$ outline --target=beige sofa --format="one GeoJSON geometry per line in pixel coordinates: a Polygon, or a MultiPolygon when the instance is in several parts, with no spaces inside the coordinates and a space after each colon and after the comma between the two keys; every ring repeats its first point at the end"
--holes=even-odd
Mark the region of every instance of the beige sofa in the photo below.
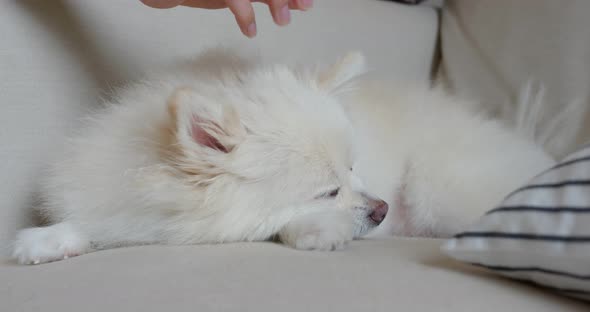
{"type": "Polygon", "coordinates": [[[221,43],[258,48],[266,58],[286,60],[328,60],[348,50],[363,50],[376,74],[393,74],[420,81],[428,80],[433,70],[439,22],[436,9],[428,6],[415,7],[375,0],[316,0],[316,8],[305,14],[295,14],[292,26],[280,30],[273,26],[263,7],[259,7],[259,37],[249,41],[241,36],[228,12],[179,9],[161,11],[143,7],[137,0],[115,1],[55,1],[11,0],[0,4],[0,148],[0,242],[2,249],[0,264],[0,311],[374,311],[586,311],[590,308],[583,303],[551,294],[529,285],[506,280],[477,269],[450,261],[439,252],[440,240],[395,238],[384,240],[355,241],[344,251],[327,253],[296,251],[274,243],[246,243],[211,246],[191,246],[177,247],[149,246],[102,251],[58,262],[36,266],[20,266],[9,260],[10,242],[17,229],[32,224],[31,206],[35,204],[36,183],[47,158],[60,149],[64,136],[76,130],[78,118],[97,106],[106,90],[138,75],[140,71],[181,56],[189,56],[203,48],[221,43]]]}

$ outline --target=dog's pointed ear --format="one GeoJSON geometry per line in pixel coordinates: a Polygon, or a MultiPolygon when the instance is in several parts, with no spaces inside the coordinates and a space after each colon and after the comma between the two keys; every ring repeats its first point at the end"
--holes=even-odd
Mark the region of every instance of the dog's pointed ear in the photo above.
{"type": "Polygon", "coordinates": [[[318,78],[318,84],[322,89],[330,91],[335,90],[351,80],[365,73],[366,71],[366,63],[364,55],[359,52],[352,52],[347,54],[335,63],[330,66],[319,73],[318,78]]]}
{"type": "Polygon", "coordinates": [[[237,145],[239,140],[243,135],[239,117],[234,109],[220,106],[210,106],[203,103],[207,99],[199,95],[191,89],[186,87],[175,90],[168,100],[168,112],[175,128],[177,140],[183,148],[198,149],[204,147],[209,150],[224,153],[229,153],[237,145]]]}

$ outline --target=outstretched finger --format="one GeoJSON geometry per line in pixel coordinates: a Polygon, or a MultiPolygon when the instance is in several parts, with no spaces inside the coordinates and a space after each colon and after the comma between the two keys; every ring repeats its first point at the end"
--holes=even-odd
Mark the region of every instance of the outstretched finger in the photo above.
{"type": "Polygon", "coordinates": [[[233,14],[241,30],[246,36],[251,37],[255,36],[257,32],[255,17],[254,11],[250,0],[226,0],[227,5],[233,14]]]}
{"type": "Polygon", "coordinates": [[[269,0],[268,3],[274,22],[278,25],[284,26],[290,23],[291,17],[290,9],[289,7],[288,0],[269,0]]]}
{"type": "Polygon", "coordinates": [[[313,0],[289,0],[289,8],[299,10],[307,10],[313,7],[313,0]]]}

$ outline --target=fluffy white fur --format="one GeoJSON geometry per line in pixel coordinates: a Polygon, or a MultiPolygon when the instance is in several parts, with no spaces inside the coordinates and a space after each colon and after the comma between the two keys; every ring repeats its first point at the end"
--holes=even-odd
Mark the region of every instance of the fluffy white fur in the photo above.
{"type": "Polygon", "coordinates": [[[369,82],[359,86],[358,91],[344,100],[353,118],[357,136],[356,147],[364,153],[359,153],[355,170],[364,181],[367,189],[390,203],[390,213],[380,227],[372,233],[373,236],[392,235],[446,237],[463,230],[485,212],[499,203],[505,195],[524,184],[532,177],[553,164],[554,160],[529,137],[506,126],[498,120],[491,119],[470,110],[471,104],[445,94],[439,90],[422,87],[379,82],[369,82]]]}
{"type": "Polygon", "coordinates": [[[121,91],[117,100],[103,112],[95,116],[86,130],[72,141],[63,158],[55,164],[43,185],[45,203],[41,210],[53,225],[20,231],[15,243],[14,256],[22,263],[38,263],[52,261],[98,249],[137,244],[189,244],[265,240],[277,235],[283,242],[296,248],[327,250],[342,248],[347,241],[364,235],[379,224],[388,205],[368,193],[379,195],[389,204],[390,211],[374,235],[414,235],[447,236],[462,229],[495,204],[506,194],[552,163],[552,159],[536,144],[496,121],[486,119],[468,110],[461,102],[438,91],[425,88],[370,82],[349,83],[364,72],[364,58],[358,54],[351,54],[323,70],[292,68],[282,65],[265,66],[241,60],[222,51],[214,51],[166,72],[154,74],[144,81],[121,91]]]}

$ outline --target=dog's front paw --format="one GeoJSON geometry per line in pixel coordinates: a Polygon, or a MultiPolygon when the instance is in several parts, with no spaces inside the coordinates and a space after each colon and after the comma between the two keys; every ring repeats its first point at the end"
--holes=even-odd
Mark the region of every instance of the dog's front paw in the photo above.
{"type": "Polygon", "coordinates": [[[68,226],[64,224],[58,224],[47,227],[39,228],[29,228],[20,231],[14,245],[13,257],[21,264],[38,264],[60,260],[79,255],[87,252],[89,248],[89,242],[82,237],[68,226]]]}
{"type": "Polygon", "coordinates": [[[305,250],[309,250],[330,251],[343,249],[348,241],[352,239],[344,235],[340,235],[340,233],[336,233],[324,231],[320,231],[318,232],[313,232],[301,235],[292,242],[292,246],[297,249],[305,250]]]}
{"type": "Polygon", "coordinates": [[[306,250],[312,250],[329,251],[343,249],[349,241],[353,240],[353,222],[346,216],[326,216],[313,214],[309,216],[301,217],[287,224],[279,234],[280,238],[282,242],[297,249],[306,250]]]}

